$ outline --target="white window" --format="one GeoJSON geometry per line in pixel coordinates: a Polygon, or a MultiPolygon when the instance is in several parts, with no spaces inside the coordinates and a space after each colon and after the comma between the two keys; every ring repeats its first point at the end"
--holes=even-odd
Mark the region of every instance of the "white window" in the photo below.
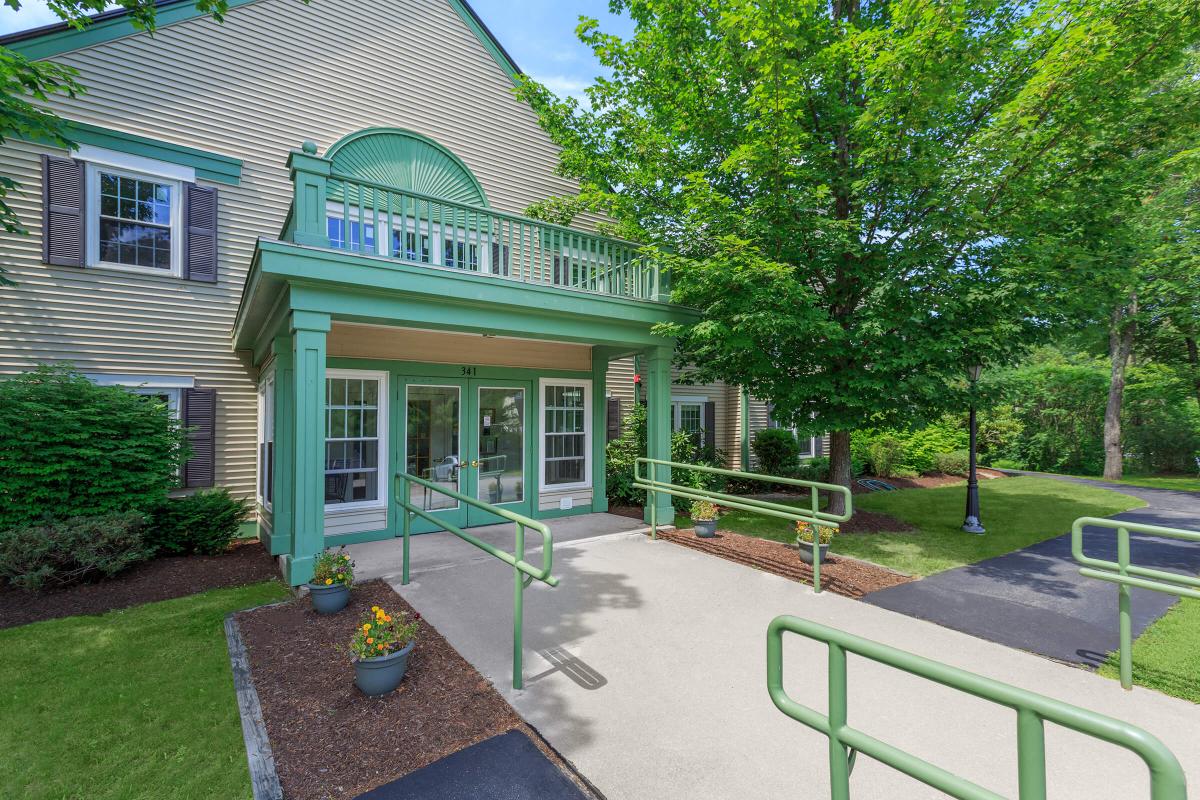
{"type": "Polygon", "coordinates": [[[86,160],[87,266],[178,276],[182,274],[182,183],[194,181],[194,169],[87,146],[80,148],[76,155],[86,160]]]}
{"type": "Polygon", "coordinates": [[[799,435],[797,427],[783,425],[774,415],[774,410],[773,406],[768,406],[768,428],[788,428],[798,440],[799,450],[799,456],[802,458],[812,458],[818,455],[817,437],[803,437],[799,435]]]}
{"type": "Polygon", "coordinates": [[[591,423],[590,407],[591,382],[543,379],[540,383],[542,421],[541,468],[542,488],[551,490],[587,487],[591,485],[590,473],[591,423]]]}
{"type": "Polygon", "coordinates": [[[275,388],[274,371],[264,376],[260,384],[258,395],[258,490],[257,495],[259,503],[268,510],[272,510],[273,498],[273,484],[275,429],[275,388]]]}
{"type": "Polygon", "coordinates": [[[386,505],[387,453],[387,374],[382,372],[331,369],[326,371],[325,505],[329,510],[365,507],[378,507],[386,505]]]}
{"type": "Polygon", "coordinates": [[[703,445],[705,433],[704,408],[707,398],[697,396],[693,397],[672,397],[672,431],[685,431],[692,435],[698,445],[703,445]]]}
{"type": "Polygon", "coordinates": [[[86,376],[95,384],[110,386],[114,385],[126,387],[131,392],[156,398],[169,408],[176,419],[181,419],[181,402],[182,389],[194,387],[194,378],[185,376],[117,374],[90,374],[86,376]]]}

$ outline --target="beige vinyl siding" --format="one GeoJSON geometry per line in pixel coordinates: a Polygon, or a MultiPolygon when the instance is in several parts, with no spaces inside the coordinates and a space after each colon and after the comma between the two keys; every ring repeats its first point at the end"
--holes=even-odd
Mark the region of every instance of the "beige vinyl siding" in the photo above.
{"type": "Polygon", "coordinates": [[[41,362],[72,362],[86,372],[193,375],[197,386],[217,390],[216,483],[250,496],[254,489],[256,405],[253,371],[230,348],[230,330],[257,237],[277,238],[292,198],[286,154],[309,138],[323,151],[342,136],[373,125],[403,127],[431,137],[452,150],[477,175],[493,208],[516,213],[546,196],[574,193],[574,184],[554,174],[557,152],[528,107],[513,98],[511,80],[445,0],[321,0],[308,5],[290,0],[265,0],[230,10],[223,25],[204,17],[59,56],[53,60],[76,68],[88,92],[75,98],[54,98],[53,109],[70,119],[233,156],[244,160],[240,186],[219,185],[219,283],[207,284],[160,276],[42,265],[40,154],[47,149],[11,141],[0,149],[0,172],[22,183],[9,200],[30,233],[24,237],[0,234],[0,256],[18,286],[0,289],[0,373],[19,372],[41,362]]]}

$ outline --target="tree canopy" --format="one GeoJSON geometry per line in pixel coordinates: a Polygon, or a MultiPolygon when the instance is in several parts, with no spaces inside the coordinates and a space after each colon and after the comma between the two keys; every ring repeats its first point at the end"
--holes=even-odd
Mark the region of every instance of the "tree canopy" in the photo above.
{"type": "Polygon", "coordinates": [[[812,431],[830,430],[833,479],[849,482],[849,431],[867,424],[904,424],[964,403],[966,364],[1007,362],[1059,321],[1057,277],[1024,246],[1045,224],[1046,201],[1069,175],[1081,181],[1106,163],[1096,155],[1130,139],[1156,106],[1141,91],[1177,67],[1200,30],[1200,6],[1189,0],[831,0],[722,0],[613,0],[610,7],[633,18],[636,32],[627,41],[601,32],[596,21],[583,19],[577,32],[611,74],[587,89],[588,108],[528,81],[521,89],[562,151],[561,171],[581,181],[581,201],[612,216],[623,235],[660,247],[671,264],[674,298],[704,311],[702,322],[676,330],[680,356],[701,380],[724,379],[773,402],[777,415],[812,431]]]}

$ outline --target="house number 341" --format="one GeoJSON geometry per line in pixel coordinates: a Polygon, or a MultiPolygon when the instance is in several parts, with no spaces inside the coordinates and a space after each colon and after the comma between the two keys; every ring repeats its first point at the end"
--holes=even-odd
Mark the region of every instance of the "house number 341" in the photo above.
{"type": "Polygon", "coordinates": [[[473,377],[477,375],[477,367],[473,366],[461,366],[461,375],[466,376],[473,377]]]}

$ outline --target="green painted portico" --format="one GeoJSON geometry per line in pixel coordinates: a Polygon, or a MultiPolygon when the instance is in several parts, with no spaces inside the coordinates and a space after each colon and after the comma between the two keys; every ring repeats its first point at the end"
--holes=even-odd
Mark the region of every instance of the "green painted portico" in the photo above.
{"type": "MultiPolygon", "coordinates": [[[[538,387],[538,380],[576,379],[590,387],[589,456],[591,503],[561,509],[529,508],[534,518],[605,510],[605,376],[611,359],[640,355],[647,393],[649,456],[668,459],[670,450],[670,369],[674,341],[654,332],[658,323],[691,321],[696,312],[670,303],[663,280],[629,244],[411,190],[410,186],[373,183],[381,171],[375,166],[353,176],[337,170],[337,144],[321,159],[309,145],[290,159],[296,195],[282,239],[258,241],[233,330],[234,347],[261,372],[273,374],[271,467],[260,471],[260,482],[269,482],[270,508],[259,507],[261,536],[272,554],[282,557],[285,576],[295,586],[311,578],[313,558],[326,546],[398,536],[394,474],[412,461],[400,399],[390,406],[385,446],[392,455],[386,487],[386,522],[376,530],[326,535],[326,370],[373,370],[389,378],[385,384],[395,394],[415,381],[460,386],[468,379],[493,385],[538,387]],[[456,333],[454,358],[414,359],[411,353],[389,357],[352,358],[329,354],[330,334],[340,326],[351,326],[364,339],[383,327],[393,336],[433,337],[456,333]],[[476,361],[476,350],[465,337],[569,344],[590,351],[590,367],[524,366],[476,361]]],[[[525,495],[537,498],[544,487],[527,488],[544,474],[535,437],[541,426],[536,404],[525,416],[525,495]]],[[[441,159],[445,171],[466,170],[456,159],[441,159]]],[[[441,181],[460,191],[473,177],[441,181]]],[[[658,518],[670,519],[670,500],[663,497],[658,518]]],[[[403,132],[387,131],[389,142],[403,141],[403,132]]],[[[437,144],[422,140],[437,155],[437,144]]]]}

